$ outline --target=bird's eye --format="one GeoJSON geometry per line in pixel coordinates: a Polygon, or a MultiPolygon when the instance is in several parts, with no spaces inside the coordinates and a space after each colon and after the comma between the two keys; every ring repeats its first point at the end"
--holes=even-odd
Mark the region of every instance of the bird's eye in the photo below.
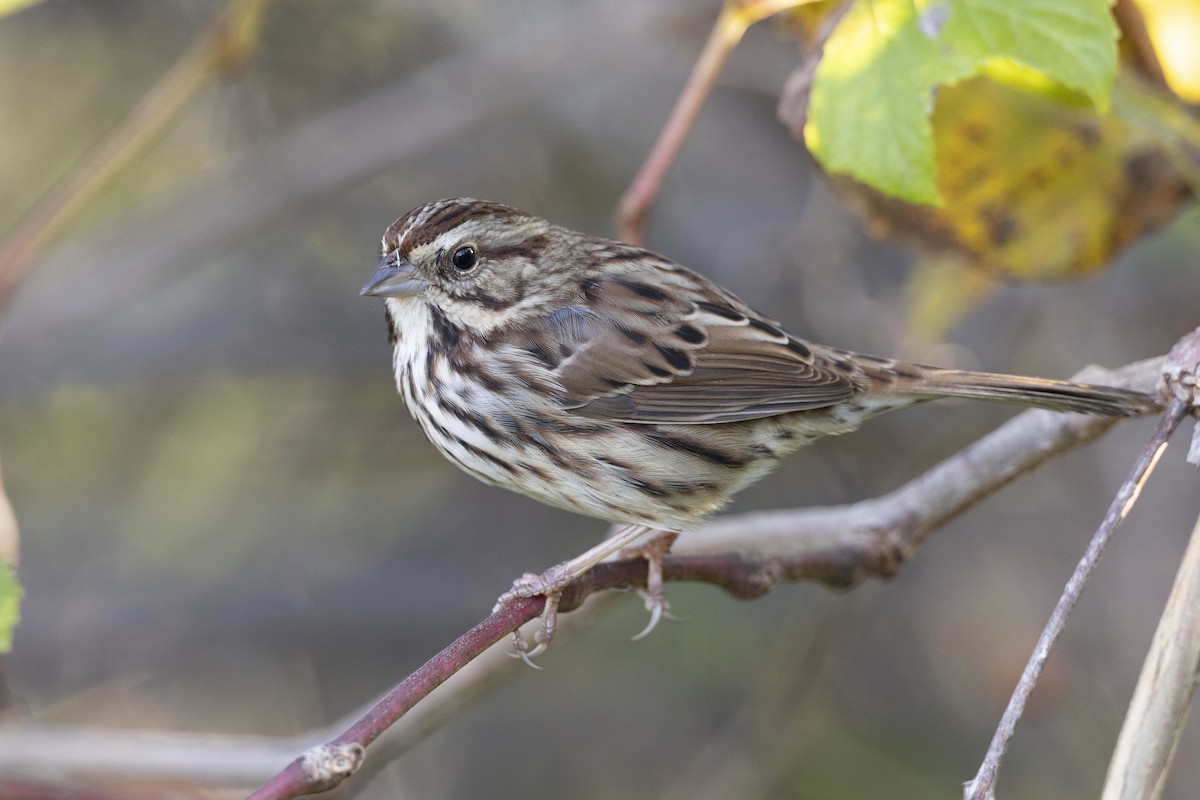
{"type": "Polygon", "coordinates": [[[475,266],[477,259],[476,251],[474,247],[470,245],[465,245],[456,249],[453,253],[451,259],[452,265],[457,269],[464,272],[469,270],[475,266]]]}

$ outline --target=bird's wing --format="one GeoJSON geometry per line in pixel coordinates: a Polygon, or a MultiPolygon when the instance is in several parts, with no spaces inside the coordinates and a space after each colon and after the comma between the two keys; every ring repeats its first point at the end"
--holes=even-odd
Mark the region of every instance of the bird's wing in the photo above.
{"type": "Polygon", "coordinates": [[[563,307],[522,328],[521,334],[510,341],[550,371],[561,407],[587,417],[639,423],[706,424],[753,419],[833,405],[854,395],[855,386],[844,372],[816,358],[807,345],[761,317],[719,287],[687,271],[664,268],[652,272],[653,284],[643,273],[609,276],[591,283],[585,303],[563,307]]]}

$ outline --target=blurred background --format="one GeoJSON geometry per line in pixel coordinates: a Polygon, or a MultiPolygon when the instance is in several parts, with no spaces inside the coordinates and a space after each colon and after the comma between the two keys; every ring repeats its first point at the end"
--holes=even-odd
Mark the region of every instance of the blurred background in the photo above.
{"type": "MultiPolygon", "coordinates": [[[[394,391],[380,303],[358,297],[386,226],[414,205],[459,194],[505,202],[582,230],[611,236],[613,206],[652,144],[718,12],[718,2],[580,0],[572,3],[387,0],[292,0],[270,6],[246,67],[200,91],[162,137],[118,175],[34,266],[0,323],[0,464],[21,531],[22,619],[7,666],[16,718],[68,726],[289,735],[325,725],[385,690],[482,617],[516,575],[561,561],[597,542],[605,526],[475,482],[443,460],[423,438],[394,391]]],[[[631,643],[645,619],[639,599],[623,597],[593,629],[550,652],[397,761],[355,792],[365,797],[954,798],[975,770],[1017,675],[1063,584],[1154,422],[1141,419],[1015,483],[933,536],[895,578],[842,594],[798,584],[745,604],[708,587],[670,586],[671,607],[686,620],[631,643]]],[[[759,309],[816,342],[967,367],[1064,377],[1093,362],[1113,366],[1161,353],[1200,321],[1199,218],[1193,207],[1084,282],[1002,288],[937,343],[907,338],[912,250],[869,237],[775,117],[780,88],[803,56],[794,39],[770,23],[753,28],[733,56],[649,219],[647,245],[724,283],[759,309]]],[[[137,104],[224,7],[200,0],[49,1],[0,21],[0,231],[8,230],[137,104]]],[[[1097,794],[1134,682],[1196,514],[1196,474],[1174,445],[1075,612],[1001,774],[1010,797],[1085,797],[1097,794]]],[[[732,511],[852,502],[890,490],[1012,416],[1005,408],[951,402],[892,415],[803,451],[739,499],[732,511]]],[[[1196,797],[1200,761],[1179,758],[1165,796],[1196,797]]],[[[1179,753],[1200,749],[1194,723],[1179,753]]]]}

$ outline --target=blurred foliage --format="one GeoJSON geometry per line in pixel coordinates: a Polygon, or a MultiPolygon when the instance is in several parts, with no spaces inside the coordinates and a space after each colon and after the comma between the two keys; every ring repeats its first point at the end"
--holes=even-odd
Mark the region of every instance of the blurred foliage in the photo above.
{"type": "Polygon", "coordinates": [[[911,238],[936,253],[953,254],[1001,278],[1012,280],[1057,280],[1082,275],[1108,265],[1116,250],[1169,221],[1192,191],[1157,136],[1117,115],[1099,115],[1057,96],[983,77],[942,89],[933,117],[941,192],[953,201],[938,210],[912,205],[845,183],[839,184],[866,209],[875,235],[911,238]]]}
{"type": "MultiPolygon", "coordinates": [[[[996,281],[1054,281],[1081,277],[1108,266],[1122,248],[1166,224],[1195,191],[1200,170],[1200,129],[1165,82],[1157,57],[1168,49],[1162,18],[1175,13],[1187,28],[1188,13],[1168,3],[1154,3],[1157,24],[1145,26],[1136,6],[1126,0],[1118,9],[1123,28],[1121,72],[1113,114],[1096,113],[1108,104],[1115,55],[1113,19],[1106,2],[1040,4],[1038,14],[1022,6],[984,4],[984,13],[970,4],[855,4],[830,36],[809,88],[803,85],[782,103],[784,120],[804,138],[843,196],[862,212],[874,236],[909,240],[937,264],[913,274],[909,331],[920,340],[936,341],[988,296],[996,281]],[[958,26],[971,26],[970,44],[955,44],[958,26]],[[978,270],[984,275],[959,274],[960,270],[978,270]],[[936,98],[924,105],[913,97],[936,98]],[[923,205],[936,197],[940,206],[923,205]]],[[[817,21],[807,17],[800,30],[809,39],[816,35],[817,21]]]]}
{"type": "Polygon", "coordinates": [[[17,625],[20,617],[19,610],[20,601],[23,591],[16,578],[15,571],[12,566],[0,561],[0,653],[5,653],[11,650],[13,632],[17,625]]]}
{"type": "Polygon", "coordinates": [[[41,0],[0,0],[0,17],[22,10],[43,1],[41,0]]]}
{"type": "Polygon", "coordinates": [[[951,205],[958,199],[939,184],[929,99],[937,87],[962,82],[996,59],[1012,59],[1066,86],[1080,90],[1100,109],[1106,108],[1116,65],[1116,28],[1107,0],[1065,0],[1051,4],[1033,0],[998,3],[973,0],[874,0],[853,4],[826,41],[814,75],[803,134],[809,150],[829,173],[847,174],[885,194],[914,203],[951,205]]]}
{"type": "MultiPolygon", "coordinates": [[[[331,401],[328,387],[315,376],[251,378],[211,375],[182,383],[109,385],[64,384],[32,408],[11,404],[0,410],[12,472],[10,491],[21,500],[28,527],[43,537],[71,536],[80,524],[89,527],[97,544],[106,541],[115,566],[130,577],[157,575],[200,586],[225,581],[248,562],[270,557],[270,549],[281,545],[301,552],[344,524],[345,505],[358,497],[369,517],[404,519],[431,502],[452,471],[448,468],[430,469],[424,462],[395,464],[383,472],[363,469],[375,457],[378,438],[352,424],[330,431],[324,410],[331,401]],[[249,533],[267,530],[287,531],[284,540],[264,540],[249,533]],[[29,481],[28,477],[55,473],[55,482],[29,481]],[[68,486],[72,503],[62,502],[68,486]]],[[[330,541],[313,551],[324,575],[344,574],[360,567],[372,548],[338,552],[336,541],[330,541]]],[[[375,404],[385,416],[394,402],[386,384],[376,392],[375,404]]],[[[397,530],[383,527],[378,547],[388,547],[397,530]]]]}
{"type": "Polygon", "coordinates": [[[1193,0],[1137,0],[1137,5],[1145,16],[1146,27],[1153,43],[1167,83],[1171,90],[1181,98],[1192,103],[1200,102],[1200,47],[1196,47],[1200,39],[1200,4],[1193,0]]]}

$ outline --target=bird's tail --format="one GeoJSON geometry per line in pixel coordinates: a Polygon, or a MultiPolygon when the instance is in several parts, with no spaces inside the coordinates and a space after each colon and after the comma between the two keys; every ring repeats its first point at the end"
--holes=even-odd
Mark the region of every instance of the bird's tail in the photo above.
{"type": "MultiPolygon", "coordinates": [[[[1143,415],[1161,409],[1160,403],[1150,395],[1133,390],[1059,380],[927,367],[914,367],[914,373],[920,372],[920,379],[913,382],[912,390],[903,393],[933,397],[963,397],[1026,405],[1058,411],[1087,413],[1097,415],[1130,417],[1143,415]]],[[[905,391],[902,380],[895,388],[905,391]]]]}

